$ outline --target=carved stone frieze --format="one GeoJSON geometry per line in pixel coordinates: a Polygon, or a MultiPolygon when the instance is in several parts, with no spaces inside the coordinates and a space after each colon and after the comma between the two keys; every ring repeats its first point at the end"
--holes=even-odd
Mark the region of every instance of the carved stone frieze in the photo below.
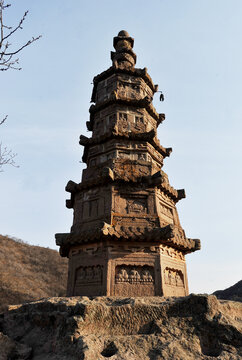
{"type": "Polygon", "coordinates": [[[137,141],[125,140],[122,144],[118,139],[115,141],[109,140],[104,144],[97,145],[93,145],[89,148],[87,158],[87,162],[89,167],[100,166],[106,162],[110,159],[117,160],[121,159],[125,159],[135,161],[140,161],[151,162],[154,164],[158,171],[163,164],[163,157],[152,145],[147,142],[138,143],[137,141]]]}
{"type": "Polygon", "coordinates": [[[136,245],[130,245],[126,244],[124,245],[112,245],[108,247],[108,252],[111,254],[118,254],[122,253],[129,254],[137,253],[152,254],[159,254],[160,250],[159,251],[159,246],[154,246],[140,245],[134,244],[136,245]]]}
{"type": "Polygon", "coordinates": [[[101,112],[97,112],[93,117],[93,122],[87,122],[88,129],[93,130],[93,137],[100,137],[100,135],[106,135],[114,132],[122,134],[131,131],[135,133],[139,133],[151,131],[153,128],[156,134],[157,123],[148,112],[144,109],[138,109],[134,107],[120,106],[122,105],[116,106],[111,105],[105,109],[101,112]]]}
{"type": "Polygon", "coordinates": [[[144,285],[155,282],[154,281],[154,270],[152,267],[144,266],[134,266],[120,265],[116,267],[115,272],[115,283],[126,283],[144,285]]]}

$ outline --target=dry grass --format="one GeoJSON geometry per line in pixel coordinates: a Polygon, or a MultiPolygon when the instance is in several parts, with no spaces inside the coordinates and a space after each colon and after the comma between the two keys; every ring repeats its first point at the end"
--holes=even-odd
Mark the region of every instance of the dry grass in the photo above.
{"type": "Polygon", "coordinates": [[[61,258],[57,251],[51,249],[38,246],[33,246],[25,243],[19,240],[12,239],[9,237],[0,235],[0,308],[1,312],[7,305],[17,304],[46,297],[59,296],[65,296],[67,277],[67,258],[61,258]]]}

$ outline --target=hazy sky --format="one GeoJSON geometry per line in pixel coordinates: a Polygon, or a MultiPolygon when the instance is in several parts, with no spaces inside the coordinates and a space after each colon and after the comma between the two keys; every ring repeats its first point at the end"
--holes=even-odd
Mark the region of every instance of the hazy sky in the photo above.
{"type": "Polygon", "coordinates": [[[165,103],[159,102],[157,93],[154,98],[154,104],[158,112],[166,112],[166,121],[159,127],[158,136],[162,145],[173,148],[173,153],[166,159],[163,169],[168,174],[171,185],[177,188],[185,188],[187,198],[179,202],[178,209],[181,223],[188,237],[201,239],[202,250],[187,256],[190,292],[210,292],[230,286],[242,278],[241,206],[242,194],[241,187],[242,123],[242,0],[236,0],[139,0],[105,1],[15,0],[8,12],[7,25],[16,23],[26,9],[30,12],[23,29],[10,41],[17,46],[34,35],[42,34],[43,38],[20,54],[21,71],[1,72],[0,113],[9,115],[7,123],[0,127],[2,143],[18,153],[17,160],[19,168],[5,167],[0,176],[1,188],[0,215],[0,233],[20,238],[30,243],[55,248],[54,233],[59,232],[68,232],[72,224],[72,210],[65,209],[65,199],[70,197],[64,189],[68,179],[79,183],[84,164],[80,163],[83,149],[78,144],[80,133],[89,136],[85,124],[88,119],[93,77],[111,65],[110,54],[113,38],[122,29],[126,29],[135,40],[134,50],[137,55],[137,67],[146,67],[154,82],[165,94],[165,103]]]}

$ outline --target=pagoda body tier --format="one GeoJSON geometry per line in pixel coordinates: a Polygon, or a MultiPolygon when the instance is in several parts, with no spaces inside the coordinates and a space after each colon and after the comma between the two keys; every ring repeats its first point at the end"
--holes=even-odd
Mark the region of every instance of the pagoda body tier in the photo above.
{"type": "Polygon", "coordinates": [[[185,196],[185,190],[175,190],[169,183],[167,174],[162,170],[164,159],[170,155],[172,149],[163,147],[157,138],[157,128],[166,115],[157,113],[152,103],[154,93],[158,91],[158,86],[154,85],[146,69],[135,69],[136,57],[133,51],[133,40],[126,31],[120,31],[114,42],[115,52],[111,52],[112,66],[94,78],[89,121],[87,123],[88,130],[93,132],[91,138],[80,135],[80,144],[84,146],[83,160],[88,166],[83,171],[82,180],[79,184],[69,180],[66,189],[71,195],[65,206],[74,210],[74,218],[70,233],[56,234],[56,242],[60,247],[60,254],[69,258],[69,266],[67,296],[83,295],[88,296],[98,296],[102,295],[113,296],[184,296],[188,294],[188,286],[185,255],[200,249],[200,240],[187,238],[180,224],[176,207],[176,203],[185,196]]]}

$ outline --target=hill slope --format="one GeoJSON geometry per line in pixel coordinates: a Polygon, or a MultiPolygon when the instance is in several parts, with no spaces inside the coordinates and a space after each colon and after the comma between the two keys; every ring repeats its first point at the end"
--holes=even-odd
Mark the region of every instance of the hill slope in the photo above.
{"type": "Polygon", "coordinates": [[[5,236],[0,235],[0,312],[6,305],[23,303],[23,302],[36,300],[44,297],[65,296],[67,277],[67,260],[60,257],[57,251],[47,248],[29,245],[20,241],[17,241],[5,236]]]}
{"type": "Polygon", "coordinates": [[[213,293],[213,294],[217,296],[217,298],[227,300],[231,300],[238,301],[242,302],[242,280],[241,280],[232,286],[224,290],[218,290],[213,293]]]}

